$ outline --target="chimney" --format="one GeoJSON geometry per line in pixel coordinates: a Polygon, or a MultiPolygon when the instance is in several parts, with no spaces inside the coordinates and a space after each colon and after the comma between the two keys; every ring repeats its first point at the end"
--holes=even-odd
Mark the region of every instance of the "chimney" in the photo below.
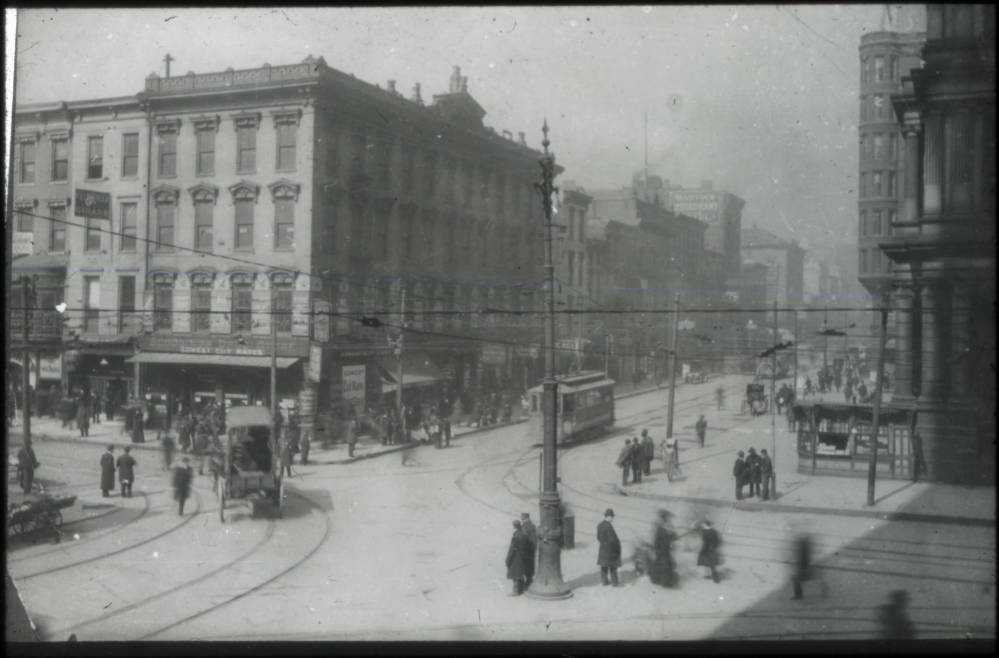
{"type": "Polygon", "coordinates": [[[523,131],[519,131],[521,132],[518,132],[519,139],[519,143],[524,146],[526,146],[525,134],[523,131]]]}
{"type": "Polygon", "coordinates": [[[449,90],[450,93],[458,93],[460,90],[461,82],[460,67],[456,65],[453,68],[453,72],[450,79],[449,90]]]}
{"type": "Polygon", "coordinates": [[[468,80],[467,76],[463,76],[461,79],[461,87],[460,91],[463,93],[468,93],[467,85],[468,81],[468,80]]]}
{"type": "Polygon", "coordinates": [[[420,83],[416,83],[413,88],[413,95],[411,101],[420,105],[423,105],[423,101],[421,97],[420,91],[421,87],[420,83]]]}
{"type": "Polygon", "coordinates": [[[396,81],[394,80],[388,80],[387,85],[388,91],[393,94],[397,94],[396,87],[396,81]]]}

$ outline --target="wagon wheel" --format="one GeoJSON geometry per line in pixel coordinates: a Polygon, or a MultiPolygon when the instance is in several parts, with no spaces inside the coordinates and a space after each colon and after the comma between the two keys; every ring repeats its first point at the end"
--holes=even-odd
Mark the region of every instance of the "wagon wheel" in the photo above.
{"type": "Polygon", "coordinates": [[[217,490],[219,501],[219,514],[220,522],[225,522],[224,512],[226,497],[226,480],[223,478],[219,478],[218,483],[218,490],[217,490]]]}

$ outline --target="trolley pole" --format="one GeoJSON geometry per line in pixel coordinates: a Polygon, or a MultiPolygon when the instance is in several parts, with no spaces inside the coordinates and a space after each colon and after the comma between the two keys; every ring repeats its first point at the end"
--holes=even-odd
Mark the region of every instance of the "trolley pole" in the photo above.
{"type": "Polygon", "coordinates": [[[879,350],[878,355],[875,396],[873,410],[871,442],[867,489],[867,505],[872,507],[875,503],[875,488],[878,452],[878,436],[880,429],[880,413],[882,398],[883,375],[885,364],[885,353],[887,337],[887,325],[888,311],[887,294],[882,300],[879,350]]]}
{"type": "Polygon", "coordinates": [[[675,402],[676,374],[678,362],[679,301],[680,297],[679,292],[676,292],[674,300],[673,326],[671,339],[670,380],[670,386],[668,398],[667,423],[666,439],[672,438],[673,434],[673,426],[675,402]]]}
{"type": "Polygon", "coordinates": [[[561,502],[557,487],[557,433],[558,423],[556,403],[557,388],[555,354],[555,291],[552,234],[552,195],[558,190],[554,186],[555,166],[554,155],[549,153],[548,127],[546,119],[542,129],[544,154],[539,160],[543,179],[536,185],[544,208],[546,236],[545,243],[546,308],[545,327],[545,377],[543,381],[544,427],[542,491],[540,497],[539,561],[536,576],[527,593],[533,598],[552,600],[566,599],[572,595],[570,588],[563,582],[560,563],[561,541],[561,502]]]}
{"type": "MultiPolygon", "coordinates": [[[[399,427],[402,433],[402,440],[405,441],[408,435],[406,430],[405,419],[403,411],[403,351],[404,329],[400,329],[399,335],[396,344],[395,349],[398,361],[397,366],[397,378],[396,405],[399,423],[399,427]]],[[[406,298],[406,288],[404,282],[400,282],[401,294],[401,326],[405,328],[406,298]]]]}

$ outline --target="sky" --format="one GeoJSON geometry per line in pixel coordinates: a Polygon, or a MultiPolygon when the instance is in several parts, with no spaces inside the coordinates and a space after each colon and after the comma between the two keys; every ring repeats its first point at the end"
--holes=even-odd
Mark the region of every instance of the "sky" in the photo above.
{"type": "Polygon", "coordinates": [[[15,94],[16,104],[132,95],[141,90],[149,73],[164,74],[164,55],[173,55],[172,76],[298,62],[310,55],[323,57],[328,65],[382,87],[392,78],[406,97],[419,82],[425,102],[446,91],[453,66],[460,66],[470,93],[487,112],[484,122],[498,131],[524,132],[529,145],[540,149],[542,121],[549,121],[551,149],[565,170],[558,182],[572,181],[590,190],[624,188],[648,158],[649,171],[689,188],[705,180],[744,199],[743,226],[759,225],[815,251],[855,240],[857,207],[859,43],[864,32],[881,30],[884,4],[808,5],[692,5],[456,7],[337,7],[113,9],[18,9],[15,94]]]}

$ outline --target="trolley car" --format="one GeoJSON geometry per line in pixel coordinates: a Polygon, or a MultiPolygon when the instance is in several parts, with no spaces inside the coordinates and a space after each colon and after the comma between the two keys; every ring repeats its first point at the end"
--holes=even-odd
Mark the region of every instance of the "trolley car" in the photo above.
{"type": "MultiPolygon", "coordinates": [[[[562,443],[584,440],[597,435],[614,424],[614,380],[608,379],[603,372],[591,371],[561,377],[558,381],[556,400],[558,417],[557,442],[562,443]]],[[[534,443],[544,443],[544,398],[543,386],[536,386],[527,391],[530,397],[529,418],[529,434],[534,443]]]]}
{"type": "Polygon", "coordinates": [[[218,480],[219,512],[220,520],[224,521],[226,502],[230,500],[246,500],[251,508],[251,514],[255,514],[262,503],[272,503],[276,513],[280,516],[283,493],[278,441],[272,434],[272,418],[268,409],[261,406],[231,407],[226,414],[226,434],[223,447],[221,470],[218,480]]]}

